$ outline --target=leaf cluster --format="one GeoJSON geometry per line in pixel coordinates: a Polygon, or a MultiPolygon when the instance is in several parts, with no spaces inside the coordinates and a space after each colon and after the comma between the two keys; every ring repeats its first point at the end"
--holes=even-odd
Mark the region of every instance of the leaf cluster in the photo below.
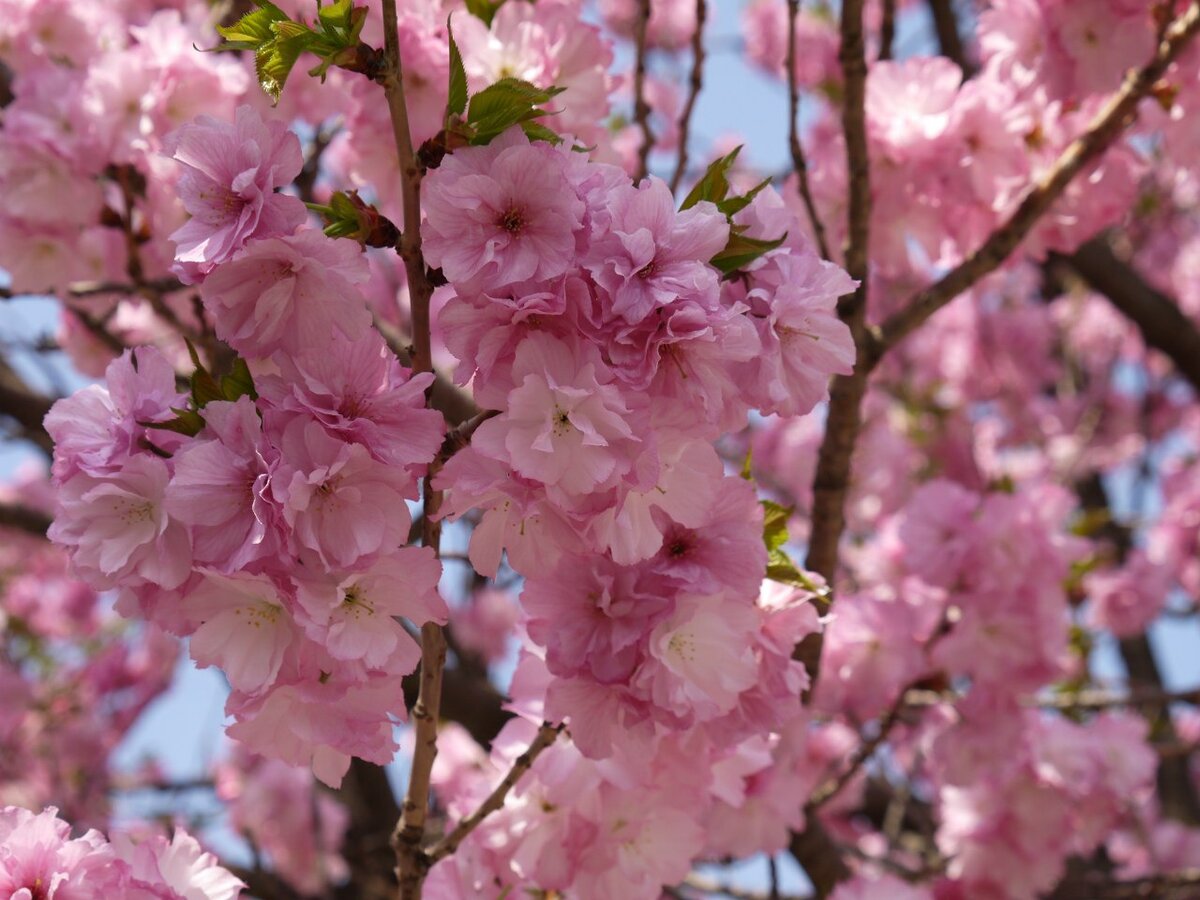
{"type": "Polygon", "coordinates": [[[312,26],[293,20],[270,0],[254,0],[256,7],[231,26],[218,26],[218,31],[226,41],[216,50],[247,50],[254,53],[259,84],[276,104],[292,69],[303,52],[311,52],[321,60],[308,74],[324,79],[329,67],[337,66],[369,74],[377,53],[361,44],[360,35],[366,20],[367,7],[354,7],[351,0],[338,0],[318,8],[317,20],[312,26]]]}
{"type": "Polygon", "coordinates": [[[531,140],[540,140],[555,144],[562,142],[560,136],[537,119],[553,114],[543,106],[566,89],[561,87],[540,88],[524,80],[508,77],[500,79],[472,96],[469,92],[462,56],[451,29],[449,36],[449,50],[450,58],[448,96],[443,129],[420,148],[419,155],[426,168],[437,168],[445,154],[467,145],[484,146],[513,126],[519,125],[531,140]]]}
{"type": "Polygon", "coordinates": [[[767,240],[746,236],[746,226],[734,224],[733,217],[747,207],[762,189],[770,183],[769,177],[744,194],[730,196],[731,186],[727,177],[742,149],[741,144],[727,155],[714,161],[685,198],[680,208],[682,212],[704,201],[713,203],[730,224],[730,236],[726,247],[709,261],[722,272],[726,279],[732,278],[741,270],[766,253],[780,246],[787,237],[786,231],[779,239],[767,240]]]}
{"type": "Polygon", "coordinates": [[[140,422],[145,427],[169,431],[193,437],[203,429],[205,423],[202,414],[203,408],[212,401],[235,401],[243,396],[257,398],[252,376],[244,359],[235,356],[228,372],[218,376],[206,368],[193,344],[185,339],[188,351],[195,368],[190,379],[190,392],[188,406],[183,408],[170,407],[177,417],[163,422],[140,422]]]}

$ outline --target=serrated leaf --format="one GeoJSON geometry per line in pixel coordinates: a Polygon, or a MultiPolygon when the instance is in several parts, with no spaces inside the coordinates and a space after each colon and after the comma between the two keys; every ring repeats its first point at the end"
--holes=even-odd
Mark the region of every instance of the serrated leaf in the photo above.
{"type": "Polygon", "coordinates": [[[681,212],[703,201],[718,203],[726,198],[729,187],[727,174],[742,149],[740,144],[733,151],[710,164],[705,173],[685,198],[680,208],[681,212]]]}
{"type": "Polygon", "coordinates": [[[347,35],[353,30],[352,12],[352,0],[335,0],[331,4],[318,8],[318,23],[323,29],[339,31],[347,35]]]}
{"type": "Polygon", "coordinates": [[[710,260],[711,264],[727,276],[743,268],[766,253],[780,246],[786,239],[787,233],[774,240],[766,240],[751,238],[735,230],[731,232],[729,241],[724,249],[710,260]]]}
{"type": "Polygon", "coordinates": [[[771,178],[766,178],[744,195],[727,198],[716,203],[717,209],[729,219],[746,208],[761,191],[771,183],[771,178]]]}
{"type": "Polygon", "coordinates": [[[526,121],[521,123],[521,127],[528,138],[532,141],[540,140],[555,145],[562,143],[562,138],[552,130],[538,122],[532,121],[526,121]]]}
{"type": "Polygon", "coordinates": [[[485,88],[470,98],[467,114],[467,122],[474,130],[473,144],[485,144],[514,125],[534,119],[548,113],[538,108],[565,89],[556,87],[542,89],[520,79],[504,78],[485,88]]]}
{"type": "Polygon", "coordinates": [[[226,39],[228,49],[241,49],[256,50],[261,46],[275,39],[275,33],[272,27],[275,23],[289,20],[288,16],[278,7],[266,0],[256,0],[257,8],[247,13],[232,26],[217,26],[218,33],[226,39]]]}
{"type": "Polygon", "coordinates": [[[774,551],[786,544],[788,539],[787,522],[793,512],[793,507],[786,507],[769,500],[760,501],[764,512],[763,539],[768,551],[774,551]]]}
{"type": "Polygon", "coordinates": [[[303,31],[285,39],[281,38],[262,46],[255,54],[257,75],[261,87],[272,99],[273,103],[278,103],[279,98],[288,77],[300,56],[312,44],[313,37],[311,32],[303,31]]]}
{"type": "Polygon", "coordinates": [[[767,579],[805,590],[814,595],[818,601],[827,601],[829,596],[829,590],[812,579],[805,571],[800,568],[780,549],[770,550],[766,575],[767,579]]]}
{"type": "Polygon", "coordinates": [[[461,53],[453,35],[448,17],[447,26],[449,37],[449,86],[446,117],[448,126],[450,115],[461,116],[466,112],[468,98],[468,87],[466,74],[461,53]]]}

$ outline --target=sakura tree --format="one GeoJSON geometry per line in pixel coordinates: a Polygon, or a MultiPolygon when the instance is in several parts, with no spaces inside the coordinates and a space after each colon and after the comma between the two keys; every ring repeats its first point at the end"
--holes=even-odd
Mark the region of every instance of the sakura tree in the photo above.
{"type": "Polygon", "coordinates": [[[211,3],[204,0],[0,0],[0,309],[53,308],[58,330],[33,340],[6,325],[0,367],[0,422],[24,458],[0,496],[0,895],[22,900],[294,898],[671,898],[807,896],[848,900],[1194,897],[1200,894],[1200,688],[1171,677],[1172,660],[1196,651],[1200,576],[1200,179],[1200,3],[1195,0],[750,0],[353,0],[211,3]],[[178,784],[153,760],[132,768],[117,753],[142,714],[167,688],[180,653],[227,684],[223,747],[203,778],[178,784]],[[719,56],[741,58],[748,92],[769,84],[787,138],[782,172],[751,142],[700,137],[700,124],[736,129],[736,109],[700,113],[719,56]],[[712,24],[739,20],[736,47],[712,24]]]}

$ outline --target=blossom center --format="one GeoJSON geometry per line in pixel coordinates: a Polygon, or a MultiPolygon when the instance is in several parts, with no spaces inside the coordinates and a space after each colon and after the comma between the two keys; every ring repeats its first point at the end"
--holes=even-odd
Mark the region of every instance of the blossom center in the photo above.
{"type": "Polygon", "coordinates": [[[523,210],[517,207],[511,207],[501,215],[497,222],[501,228],[511,234],[516,235],[522,231],[525,225],[524,215],[523,210]]]}

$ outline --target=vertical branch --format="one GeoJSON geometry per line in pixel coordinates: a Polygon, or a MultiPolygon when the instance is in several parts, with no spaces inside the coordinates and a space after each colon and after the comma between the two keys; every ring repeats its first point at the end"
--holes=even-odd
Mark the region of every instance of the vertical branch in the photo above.
{"type": "MultiPolygon", "coordinates": [[[[868,250],[871,203],[865,105],[867,70],[863,24],[864,0],[843,0],[840,25],[841,41],[839,56],[845,82],[842,115],[849,176],[848,220],[845,268],[859,282],[855,291],[839,300],[839,314],[850,328],[858,354],[853,374],[833,378],[825,436],[821,445],[815,477],[811,539],[805,566],[821,574],[831,586],[835,586],[839,543],[845,524],[845,500],[849,483],[851,459],[860,428],[862,402],[871,365],[862,352],[869,336],[865,326],[868,276],[868,250]]],[[[829,896],[839,882],[849,879],[851,871],[814,810],[807,811],[805,830],[793,835],[789,849],[811,879],[819,897],[829,896]]],[[[820,635],[813,635],[798,646],[794,655],[803,662],[815,685],[821,649],[820,635]]]]}
{"type": "Polygon", "coordinates": [[[896,0],[883,0],[883,7],[880,37],[880,46],[878,58],[881,62],[892,58],[896,24],[896,0]]]}
{"type": "Polygon", "coordinates": [[[679,121],[679,144],[676,168],[670,182],[670,187],[672,194],[677,191],[686,171],[688,160],[691,120],[696,103],[703,86],[703,71],[705,59],[703,34],[707,16],[707,0],[696,0],[696,24],[691,43],[692,61],[688,96],[679,121]]]}
{"type": "Polygon", "coordinates": [[[808,216],[821,256],[828,261],[832,259],[824,226],[816,208],[809,182],[807,161],[799,135],[799,92],[795,77],[796,49],[796,24],[799,8],[799,0],[787,0],[788,16],[788,28],[786,62],[789,96],[789,148],[794,170],[797,178],[799,192],[808,216]]]}
{"type": "MultiPolygon", "coordinates": [[[[432,290],[422,253],[420,227],[420,190],[422,171],[414,153],[404,92],[403,73],[399,50],[396,0],[382,0],[385,48],[385,64],[381,78],[389,110],[400,170],[403,207],[403,229],[397,250],[405,263],[410,295],[413,336],[412,366],[415,373],[432,372],[430,305],[432,290]]],[[[429,863],[422,846],[429,802],[431,771],[437,751],[437,727],[441,704],[442,680],[447,648],[441,627],[429,622],[421,628],[422,653],[419,694],[412,711],[415,743],[409,783],[392,839],[402,900],[419,899],[429,863]]],[[[432,488],[433,465],[423,481],[424,513],[422,519],[423,544],[437,553],[440,547],[440,523],[434,519],[441,502],[441,494],[432,488]]]]}
{"type": "Polygon", "coordinates": [[[642,137],[638,152],[638,167],[634,181],[639,181],[649,173],[649,156],[654,144],[654,135],[649,122],[650,108],[645,96],[645,85],[647,62],[647,35],[649,19],[651,14],[651,0],[638,0],[638,7],[635,30],[634,111],[634,118],[641,131],[642,137]]]}
{"type": "Polygon", "coordinates": [[[958,24],[951,0],[928,0],[941,53],[959,65],[966,77],[973,74],[976,67],[967,58],[964,46],[958,30],[958,24]]]}
{"type": "MultiPolygon", "coordinates": [[[[833,586],[838,562],[838,546],[844,527],[844,503],[849,484],[850,462],[860,426],[860,408],[870,367],[862,349],[868,344],[865,323],[868,274],[868,247],[871,204],[865,106],[867,68],[862,17],[864,0],[846,0],[842,6],[840,59],[845,80],[843,118],[849,176],[848,235],[844,261],[848,273],[860,283],[854,292],[839,300],[839,313],[851,329],[859,356],[853,374],[833,378],[829,413],[815,477],[812,532],[806,566],[824,577],[833,586]]],[[[815,676],[815,666],[809,673],[815,676]]]]}

